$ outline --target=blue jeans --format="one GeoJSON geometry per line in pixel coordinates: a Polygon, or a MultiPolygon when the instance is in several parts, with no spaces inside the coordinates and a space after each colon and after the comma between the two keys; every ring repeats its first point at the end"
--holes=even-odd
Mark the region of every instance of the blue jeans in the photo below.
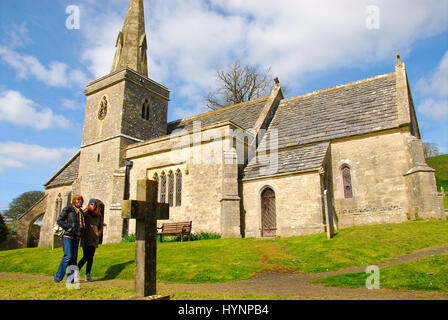
{"type": "Polygon", "coordinates": [[[54,277],[55,281],[61,282],[65,275],[67,267],[71,265],[77,265],[77,259],[79,244],[79,240],[71,239],[64,237],[62,239],[62,244],[64,255],[61,262],[58,270],[54,277]]]}

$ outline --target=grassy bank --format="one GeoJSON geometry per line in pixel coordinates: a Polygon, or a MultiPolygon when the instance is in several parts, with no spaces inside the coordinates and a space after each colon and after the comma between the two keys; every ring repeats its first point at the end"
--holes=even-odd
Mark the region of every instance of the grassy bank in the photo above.
{"type": "MultiPolygon", "coordinates": [[[[159,281],[167,283],[207,283],[231,281],[251,278],[255,273],[268,271],[279,272],[301,272],[310,273],[341,269],[347,267],[368,265],[387,261],[396,256],[412,252],[419,249],[448,243],[448,221],[412,221],[399,224],[376,225],[348,228],[339,231],[335,238],[327,240],[325,234],[321,234],[289,238],[279,238],[268,240],[246,239],[225,239],[162,243],[158,244],[157,272],[159,281]]],[[[62,250],[45,247],[0,252],[0,272],[13,272],[52,276],[56,271],[62,256],[62,250]]],[[[134,276],[135,260],[135,243],[105,244],[98,249],[95,258],[92,275],[96,279],[115,279],[132,280],[134,276]]],[[[78,258],[82,257],[82,249],[78,258]]]]}
{"type": "Polygon", "coordinates": [[[448,154],[444,154],[446,155],[442,155],[426,159],[426,161],[428,165],[436,170],[435,174],[437,185],[438,191],[440,191],[440,187],[443,187],[445,191],[446,195],[446,196],[444,200],[445,208],[448,209],[448,154]]]}
{"type": "MultiPolygon", "coordinates": [[[[448,292],[448,255],[436,255],[431,257],[419,260],[414,262],[380,269],[380,288],[387,289],[401,289],[416,290],[437,291],[448,292]]],[[[315,280],[312,283],[321,283],[327,286],[357,288],[365,287],[367,277],[366,273],[355,273],[343,275],[332,276],[315,280]]]]}

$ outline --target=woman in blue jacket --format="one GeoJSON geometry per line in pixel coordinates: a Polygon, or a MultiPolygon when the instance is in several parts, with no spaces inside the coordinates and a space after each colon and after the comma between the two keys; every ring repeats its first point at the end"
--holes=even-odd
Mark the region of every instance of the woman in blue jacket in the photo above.
{"type": "MultiPolygon", "coordinates": [[[[81,208],[84,201],[82,196],[77,195],[73,197],[72,203],[63,209],[56,223],[65,230],[62,240],[62,244],[64,255],[53,281],[58,282],[62,281],[66,273],[67,266],[77,266],[77,261],[79,242],[82,233],[85,228],[84,215],[81,208]]],[[[71,273],[67,278],[67,282],[72,282],[74,273],[71,273]]]]}

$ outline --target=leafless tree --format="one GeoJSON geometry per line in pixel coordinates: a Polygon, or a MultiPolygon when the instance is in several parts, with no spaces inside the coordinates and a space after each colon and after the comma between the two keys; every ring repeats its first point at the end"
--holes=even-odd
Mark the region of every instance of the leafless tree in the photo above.
{"type": "Polygon", "coordinates": [[[425,158],[428,158],[437,156],[441,155],[440,151],[436,143],[423,142],[423,149],[425,158]]]}
{"type": "Polygon", "coordinates": [[[240,61],[236,61],[223,70],[217,71],[217,90],[209,92],[207,99],[206,98],[207,107],[214,110],[228,106],[244,102],[264,96],[270,93],[274,86],[274,83],[270,74],[270,68],[262,71],[253,66],[246,65],[242,65],[240,61]]]}

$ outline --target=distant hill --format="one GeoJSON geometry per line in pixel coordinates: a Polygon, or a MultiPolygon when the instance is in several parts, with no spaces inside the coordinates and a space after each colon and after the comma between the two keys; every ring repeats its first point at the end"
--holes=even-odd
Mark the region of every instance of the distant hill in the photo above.
{"type": "Polygon", "coordinates": [[[444,155],[437,156],[435,157],[427,158],[426,161],[428,165],[436,170],[435,174],[436,178],[438,191],[440,191],[440,187],[442,186],[444,188],[446,197],[445,198],[445,208],[448,208],[448,154],[444,154],[444,155]]]}

